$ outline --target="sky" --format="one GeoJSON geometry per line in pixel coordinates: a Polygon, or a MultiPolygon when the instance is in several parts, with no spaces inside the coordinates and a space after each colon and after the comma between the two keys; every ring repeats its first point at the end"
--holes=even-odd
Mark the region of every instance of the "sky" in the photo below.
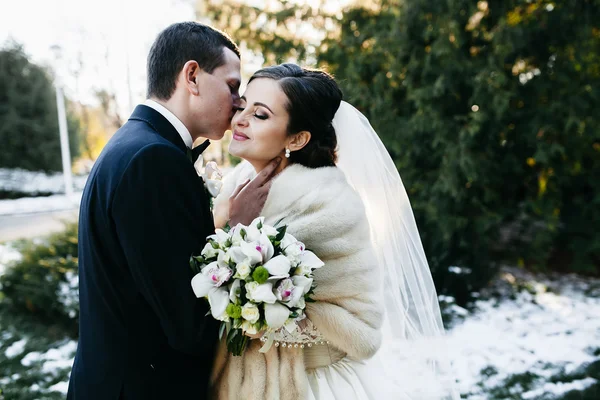
{"type": "Polygon", "coordinates": [[[35,63],[57,66],[58,75],[69,97],[90,104],[95,103],[94,90],[106,88],[117,93],[120,108],[128,114],[134,106],[144,100],[146,83],[145,61],[150,47],[157,34],[168,25],[174,22],[194,19],[193,0],[104,0],[100,1],[82,0],[0,0],[0,46],[4,47],[7,41],[11,39],[23,45],[25,51],[35,63]],[[57,61],[51,48],[54,44],[62,48],[62,58],[57,61]]]}

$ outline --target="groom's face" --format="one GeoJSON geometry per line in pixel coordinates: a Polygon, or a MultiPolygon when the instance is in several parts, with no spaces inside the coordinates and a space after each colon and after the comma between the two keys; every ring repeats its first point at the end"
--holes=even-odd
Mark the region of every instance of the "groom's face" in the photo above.
{"type": "Polygon", "coordinates": [[[198,77],[198,85],[201,95],[196,97],[193,106],[197,111],[193,128],[199,135],[209,139],[218,140],[222,138],[226,130],[230,128],[231,121],[236,109],[239,105],[240,98],[239,93],[239,88],[241,80],[240,69],[240,60],[234,52],[227,48],[223,48],[224,54],[224,64],[214,69],[211,74],[202,72],[198,77]]]}

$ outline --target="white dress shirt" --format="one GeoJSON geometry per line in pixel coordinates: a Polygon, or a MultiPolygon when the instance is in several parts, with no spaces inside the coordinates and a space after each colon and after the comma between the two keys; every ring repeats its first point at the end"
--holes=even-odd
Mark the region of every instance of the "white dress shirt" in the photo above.
{"type": "Polygon", "coordinates": [[[189,131],[186,127],[173,113],[163,106],[155,101],[147,99],[143,104],[154,109],[166,118],[175,128],[181,137],[187,148],[191,149],[193,145],[192,137],[189,131]]]}

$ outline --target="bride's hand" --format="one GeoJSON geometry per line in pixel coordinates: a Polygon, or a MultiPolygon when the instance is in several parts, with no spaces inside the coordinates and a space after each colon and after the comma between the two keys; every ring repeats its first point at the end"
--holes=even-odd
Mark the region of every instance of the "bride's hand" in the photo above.
{"type": "Polygon", "coordinates": [[[255,334],[250,334],[246,332],[244,332],[245,335],[252,339],[259,339],[264,335],[265,331],[263,330],[255,334]]]}

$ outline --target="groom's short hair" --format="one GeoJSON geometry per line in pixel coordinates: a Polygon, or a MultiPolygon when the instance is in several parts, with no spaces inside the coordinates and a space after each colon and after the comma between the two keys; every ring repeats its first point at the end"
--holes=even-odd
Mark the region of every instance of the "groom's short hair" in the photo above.
{"type": "Polygon", "coordinates": [[[227,34],[207,25],[195,22],[183,22],[170,25],[158,35],[150,50],[147,61],[147,98],[154,97],[167,101],[172,95],[176,86],[176,79],[186,62],[192,60],[196,61],[205,72],[210,73],[225,63],[223,48],[229,48],[240,58],[240,52],[237,46],[227,34]]]}

